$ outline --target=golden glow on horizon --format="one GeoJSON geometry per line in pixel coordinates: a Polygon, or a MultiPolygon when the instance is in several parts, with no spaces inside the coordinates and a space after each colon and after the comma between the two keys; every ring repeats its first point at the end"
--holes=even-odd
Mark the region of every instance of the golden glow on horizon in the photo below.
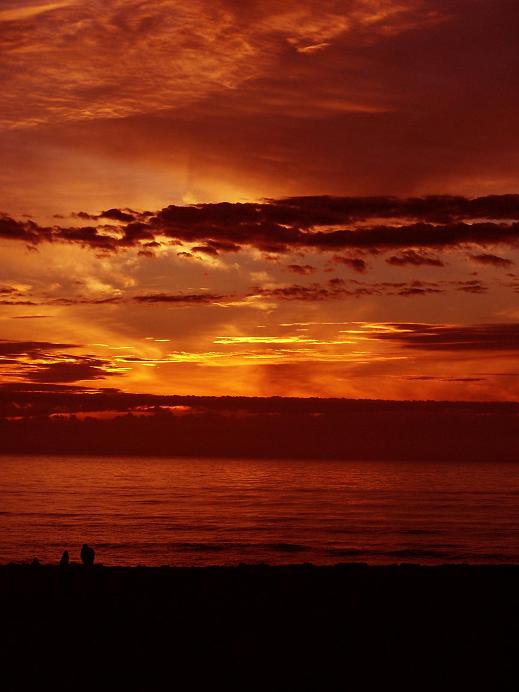
{"type": "Polygon", "coordinates": [[[249,344],[285,344],[300,343],[316,345],[330,345],[351,344],[356,342],[350,340],[328,341],[313,339],[297,336],[246,336],[220,336],[215,339],[214,343],[219,344],[238,344],[242,343],[249,344]]]}

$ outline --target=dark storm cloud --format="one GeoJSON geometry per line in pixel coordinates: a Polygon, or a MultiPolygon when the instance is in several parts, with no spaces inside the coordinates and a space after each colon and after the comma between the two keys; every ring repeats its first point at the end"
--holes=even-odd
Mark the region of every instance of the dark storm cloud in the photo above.
{"type": "Polygon", "coordinates": [[[304,234],[297,240],[301,245],[321,250],[331,250],[343,248],[372,249],[423,247],[442,248],[471,243],[484,245],[491,243],[516,243],[519,239],[519,223],[501,224],[490,222],[478,222],[470,223],[461,222],[442,225],[433,225],[429,223],[416,223],[398,226],[386,226],[382,225],[354,230],[344,229],[326,232],[320,231],[304,234]]]}
{"type": "Polygon", "coordinates": [[[519,195],[492,195],[473,198],[446,195],[409,198],[400,198],[391,196],[369,197],[347,197],[315,196],[293,197],[276,200],[269,200],[271,207],[271,218],[276,219],[278,223],[298,222],[302,225],[302,221],[306,218],[314,219],[313,225],[335,225],[373,218],[402,218],[419,219],[436,223],[446,223],[461,220],[489,219],[502,220],[519,220],[519,195]]]}
{"type": "Polygon", "coordinates": [[[439,259],[437,257],[431,256],[423,252],[418,252],[412,249],[408,250],[405,250],[398,254],[385,259],[387,263],[396,266],[404,266],[408,265],[415,266],[423,266],[421,265],[443,267],[444,263],[439,259]]]}
{"type": "Polygon", "coordinates": [[[122,302],[121,296],[114,296],[103,298],[98,298],[79,296],[71,298],[63,298],[43,299],[39,305],[60,305],[64,306],[83,305],[93,305],[116,304],[122,302]]]}
{"type": "Polygon", "coordinates": [[[455,325],[404,323],[391,323],[389,326],[399,331],[383,332],[376,334],[372,334],[371,338],[386,341],[394,341],[407,348],[420,349],[435,351],[515,351],[519,350],[519,323],[501,323],[461,326],[455,325]]]}
{"type": "Polygon", "coordinates": [[[0,286],[0,305],[12,306],[13,305],[23,305],[28,306],[35,305],[35,303],[25,297],[23,292],[18,289],[14,287],[8,286],[0,286]]]}
{"type": "Polygon", "coordinates": [[[457,289],[467,293],[480,294],[488,292],[488,287],[480,281],[476,280],[468,280],[466,281],[453,282],[455,286],[457,283],[457,289]]]}
{"type": "Polygon", "coordinates": [[[316,226],[335,226],[373,219],[406,219],[445,224],[461,221],[492,219],[498,221],[519,220],[519,195],[494,195],[475,198],[447,196],[433,196],[403,199],[392,197],[354,197],[308,196],[266,200],[262,203],[232,203],[226,202],[185,206],[170,205],[151,217],[155,222],[180,228],[207,227],[228,227],[237,224],[257,224],[261,222],[270,224],[304,228],[316,226]]]}
{"type": "MultiPolygon", "coordinates": [[[[184,206],[171,205],[152,215],[144,214],[136,221],[128,210],[110,209],[102,215],[118,221],[117,226],[42,227],[31,221],[17,221],[7,216],[0,217],[0,237],[34,244],[43,241],[72,243],[107,251],[161,242],[157,239],[165,236],[170,242],[195,244],[195,251],[215,256],[221,252],[236,252],[242,248],[253,247],[266,252],[285,253],[295,249],[311,249],[318,251],[401,249],[407,253],[390,260],[394,264],[413,263],[436,264],[436,259],[410,250],[417,248],[445,248],[470,243],[482,246],[499,243],[516,243],[519,239],[519,195],[506,195],[473,199],[453,197],[430,197],[413,199],[308,197],[271,200],[260,203],[221,203],[184,206]],[[360,228],[354,225],[360,221],[364,222],[360,228]]],[[[344,262],[360,272],[364,270],[363,260],[356,258],[344,258],[344,262]]]]}
{"type": "Polygon", "coordinates": [[[101,212],[98,218],[106,218],[122,222],[131,222],[135,220],[136,216],[135,212],[130,212],[130,210],[122,210],[114,208],[101,212]]]}
{"type": "Polygon", "coordinates": [[[367,262],[361,258],[353,258],[336,255],[333,257],[333,261],[338,264],[342,264],[347,266],[353,270],[359,273],[365,273],[368,267],[367,262]]]}
{"type": "Polygon", "coordinates": [[[398,291],[398,295],[405,297],[419,296],[423,296],[433,294],[443,293],[444,291],[442,289],[427,287],[412,286],[398,291]]]}
{"type": "Polygon", "coordinates": [[[315,282],[306,285],[296,284],[271,288],[256,287],[253,291],[253,295],[260,295],[264,297],[281,300],[318,301],[338,299],[351,297],[356,298],[368,296],[397,296],[408,297],[444,293],[448,284],[441,284],[433,282],[424,282],[416,280],[411,282],[388,282],[370,283],[353,280],[347,281],[336,277],[328,281],[325,285],[315,282]]]}
{"type": "Polygon", "coordinates": [[[13,306],[35,306],[38,304],[34,302],[29,300],[15,300],[3,299],[1,300],[0,301],[0,305],[13,306]]]}
{"type": "Polygon", "coordinates": [[[23,241],[27,243],[35,243],[41,240],[49,240],[47,229],[37,225],[32,221],[18,221],[4,214],[0,214],[0,238],[11,240],[23,241]]]}
{"type": "Polygon", "coordinates": [[[66,343],[57,343],[42,341],[22,341],[0,340],[0,358],[27,354],[32,358],[36,358],[50,351],[74,349],[80,347],[79,345],[66,343]]]}
{"type": "Polygon", "coordinates": [[[113,376],[121,373],[111,371],[108,373],[104,368],[109,365],[109,361],[96,358],[82,357],[70,362],[58,362],[42,365],[32,365],[21,373],[26,381],[48,383],[71,383],[86,380],[94,380],[103,379],[109,375],[113,376]]]}
{"type": "Polygon", "coordinates": [[[53,383],[64,383],[85,380],[102,379],[108,376],[120,374],[110,361],[91,355],[64,355],[61,351],[68,351],[80,348],[77,344],[48,342],[44,341],[13,341],[1,340],[0,345],[0,367],[3,375],[17,378],[26,382],[53,383]]]}
{"type": "Polygon", "coordinates": [[[328,288],[318,283],[314,283],[306,285],[295,284],[288,286],[284,286],[272,288],[266,288],[258,287],[253,290],[255,294],[263,297],[283,300],[316,301],[325,300],[347,295],[351,295],[345,288],[339,287],[332,287],[328,288]]]}
{"type": "Polygon", "coordinates": [[[311,265],[307,265],[291,264],[286,266],[290,272],[305,276],[305,275],[309,275],[315,272],[317,270],[311,265]]]}
{"type": "Polygon", "coordinates": [[[207,246],[219,252],[237,252],[241,249],[240,246],[233,242],[226,241],[220,240],[210,240],[207,242],[207,246]]]}
{"type": "Polygon", "coordinates": [[[76,244],[97,249],[112,251],[117,249],[118,243],[117,239],[102,232],[99,228],[92,226],[77,228],[56,228],[52,229],[52,235],[50,239],[57,241],[76,244]]]}
{"type": "Polygon", "coordinates": [[[262,204],[236,203],[203,204],[187,207],[169,206],[150,218],[146,227],[181,241],[193,242],[223,239],[241,246],[253,246],[266,251],[284,252],[294,247],[313,248],[317,250],[399,248],[453,246],[466,243],[516,242],[519,238],[519,224],[513,222],[519,217],[519,196],[505,195],[474,199],[447,197],[433,197],[405,200],[393,198],[355,198],[309,197],[272,200],[262,204]],[[339,230],[335,227],[372,219],[376,222],[372,226],[339,230]],[[398,225],[379,223],[381,218],[398,220],[398,225]],[[326,231],[313,229],[327,227],[326,231]]]}
{"type": "Polygon", "coordinates": [[[193,252],[196,252],[208,255],[209,256],[216,256],[218,255],[218,251],[213,247],[209,246],[196,246],[192,248],[193,252]]]}
{"type": "MultiPolygon", "coordinates": [[[[141,214],[129,209],[124,209],[113,208],[103,211],[98,214],[92,214],[82,211],[71,214],[73,217],[85,220],[96,220],[105,218],[108,219],[128,223],[135,221],[140,218],[145,218],[145,214],[141,214]]],[[[63,218],[61,215],[54,215],[54,218],[63,218]]]]}
{"type": "Polygon", "coordinates": [[[483,253],[479,254],[473,254],[469,257],[476,262],[484,265],[488,265],[503,268],[507,268],[513,265],[515,263],[513,261],[494,254],[488,253],[483,253]]]}
{"type": "Polygon", "coordinates": [[[161,293],[151,293],[147,294],[137,295],[133,297],[133,300],[138,303],[161,303],[184,304],[210,304],[229,298],[228,296],[213,294],[183,294],[161,293]]]}

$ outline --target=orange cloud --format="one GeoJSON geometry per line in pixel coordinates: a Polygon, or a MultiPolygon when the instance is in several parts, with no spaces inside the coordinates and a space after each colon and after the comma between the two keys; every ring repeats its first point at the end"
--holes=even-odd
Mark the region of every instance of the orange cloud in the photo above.
{"type": "Polygon", "coordinates": [[[229,0],[218,3],[206,0],[116,0],[82,3],[65,1],[44,4],[24,3],[20,6],[0,12],[0,20],[5,25],[2,57],[4,72],[2,121],[6,126],[25,127],[47,122],[125,117],[133,114],[184,108],[213,94],[234,90],[247,81],[264,76],[274,69],[279,56],[289,47],[307,56],[326,47],[337,37],[346,33],[353,37],[363,29],[374,35],[379,31],[400,29],[400,18],[411,11],[417,15],[417,1],[393,4],[387,0],[354,0],[349,3],[330,0],[317,4],[311,0],[252,3],[247,8],[229,0]]]}

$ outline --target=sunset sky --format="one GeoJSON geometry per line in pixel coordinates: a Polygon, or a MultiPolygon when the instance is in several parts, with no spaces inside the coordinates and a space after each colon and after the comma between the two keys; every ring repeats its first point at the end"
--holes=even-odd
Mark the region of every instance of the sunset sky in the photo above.
{"type": "Polygon", "coordinates": [[[106,388],[149,394],[346,397],[395,399],[516,400],[519,392],[519,41],[519,2],[508,0],[3,0],[0,9],[0,153],[0,376],[3,388],[85,392],[106,388]]]}

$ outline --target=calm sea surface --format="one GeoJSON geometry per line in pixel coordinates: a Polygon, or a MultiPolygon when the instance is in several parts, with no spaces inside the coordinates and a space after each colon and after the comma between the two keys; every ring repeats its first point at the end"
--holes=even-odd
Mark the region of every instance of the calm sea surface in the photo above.
{"type": "Polygon", "coordinates": [[[42,562],[56,562],[66,547],[75,561],[83,541],[95,546],[98,560],[104,564],[199,565],[250,562],[288,563],[308,561],[323,564],[343,561],[392,562],[519,562],[519,464],[385,462],[170,459],[0,456],[0,563],[31,560],[36,555],[42,562]]]}

